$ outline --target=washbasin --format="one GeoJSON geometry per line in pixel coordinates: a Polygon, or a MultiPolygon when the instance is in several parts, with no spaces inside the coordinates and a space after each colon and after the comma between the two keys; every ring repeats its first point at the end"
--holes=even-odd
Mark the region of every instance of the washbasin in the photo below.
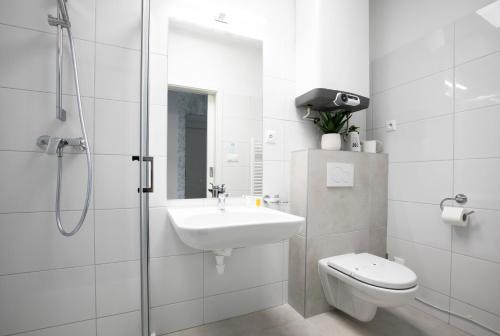
{"type": "Polygon", "coordinates": [[[297,232],[304,222],[304,218],[279,211],[263,207],[230,206],[221,211],[216,207],[189,207],[171,208],[167,210],[172,223],[180,239],[187,245],[197,249],[214,251],[270,243],[287,239],[297,232]]]}

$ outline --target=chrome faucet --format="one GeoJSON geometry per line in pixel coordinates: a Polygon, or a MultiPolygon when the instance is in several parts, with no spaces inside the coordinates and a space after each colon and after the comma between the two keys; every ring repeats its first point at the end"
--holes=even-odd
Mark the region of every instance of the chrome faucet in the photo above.
{"type": "Polygon", "coordinates": [[[217,185],[212,184],[214,183],[210,183],[210,187],[208,190],[211,194],[213,199],[214,198],[218,197],[221,194],[225,194],[226,188],[225,189],[225,184],[217,185]]]}
{"type": "Polygon", "coordinates": [[[37,140],[37,145],[44,150],[48,154],[56,154],[61,157],[63,152],[64,147],[68,146],[76,148],[84,152],[87,148],[87,144],[84,138],[80,137],[74,138],[64,138],[53,136],[45,135],[41,135],[37,140]]]}
{"type": "Polygon", "coordinates": [[[224,193],[220,193],[218,196],[218,201],[217,206],[219,210],[224,211],[225,211],[226,198],[228,195],[224,193]]]}

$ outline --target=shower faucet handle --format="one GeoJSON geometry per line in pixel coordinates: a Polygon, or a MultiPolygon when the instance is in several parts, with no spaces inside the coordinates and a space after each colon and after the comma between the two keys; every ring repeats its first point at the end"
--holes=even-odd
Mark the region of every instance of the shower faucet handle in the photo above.
{"type": "Polygon", "coordinates": [[[37,145],[44,150],[48,154],[52,155],[57,154],[59,155],[61,150],[66,146],[69,146],[77,148],[83,151],[87,149],[87,144],[84,139],[80,137],[74,138],[63,138],[54,136],[44,135],[39,137],[37,141],[37,145]]]}
{"type": "Polygon", "coordinates": [[[59,137],[54,137],[47,135],[41,135],[37,140],[37,145],[44,150],[47,154],[51,154],[52,155],[56,154],[60,146],[63,139],[59,137]]]}
{"type": "Polygon", "coordinates": [[[49,137],[47,145],[46,152],[48,154],[53,155],[57,153],[59,149],[62,144],[62,138],[56,137],[49,137]]]}

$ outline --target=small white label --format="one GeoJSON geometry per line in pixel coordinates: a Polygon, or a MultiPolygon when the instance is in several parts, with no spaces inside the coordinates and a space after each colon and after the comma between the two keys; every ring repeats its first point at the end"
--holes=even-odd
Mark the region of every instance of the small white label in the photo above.
{"type": "Polygon", "coordinates": [[[327,179],[326,181],[327,187],[353,187],[354,181],[354,165],[349,163],[327,162],[327,179]]]}

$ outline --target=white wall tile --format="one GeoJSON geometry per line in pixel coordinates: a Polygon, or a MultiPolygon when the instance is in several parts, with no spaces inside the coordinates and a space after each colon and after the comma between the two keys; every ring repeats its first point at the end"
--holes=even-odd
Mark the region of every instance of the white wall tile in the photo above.
{"type": "Polygon", "coordinates": [[[151,276],[150,285],[151,283],[151,305],[154,307],[203,297],[203,253],[196,254],[175,256],[156,258],[150,259],[151,268],[150,272],[151,276]]]}
{"type": "Polygon", "coordinates": [[[447,250],[451,250],[451,229],[449,225],[443,223],[441,219],[441,212],[439,206],[432,204],[428,204],[394,201],[389,201],[388,205],[387,234],[393,237],[415,242],[447,250]]]}
{"type": "Polygon", "coordinates": [[[200,251],[192,248],[184,244],[178,236],[169,219],[166,208],[150,208],[149,212],[150,230],[150,235],[149,239],[150,243],[150,257],[157,257],[195,253],[200,251]]]}
{"type": "Polygon", "coordinates": [[[165,55],[167,55],[168,21],[169,23],[168,16],[170,12],[168,8],[169,3],[162,0],[152,0],[150,3],[150,52],[165,55]]]}
{"type": "Polygon", "coordinates": [[[455,61],[457,65],[475,58],[483,56],[496,51],[500,51],[500,33],[499,29],[491,24],[479,15],[477,13],[473,13],[456,22],[455,25],[455,61]]]}
{"type": "Polygon", "coordinates": [[[264,118],[263,123],[263,145],[264,147],[263,158],[265,161],[270,160],[284,160],[284,151],[285,135],[284,130],[285,122],[276,119],[264,118]],[[274,131],[274,143],[267,143],[265,139],[267,131],[274,131]]]}
{"type": "Polygon", "coordinates": [[[253,138],[257,140],[260,140],[262,136],[262,120],[254,119],[248,119],[236,117],[224,117],[222,123],[222,139],[225,141],[232,141],[249,142],[253,138]]]}
{"type": "Polygon", "coordinates": [[[466,302],[474,306],[500,316],[500,283],[498,280],[500,277],[500,264],[485,261],[453,253],[452,269],[451,296],[461,301],[466,302]]]}
{"type": "MultiPolygon", "coordinates": [[[[43,1],[37,0],[20,1],[16,0],[7,0],[2,3],[2,11],[0,14],[0,23],[42,31],[49,33],[55,33],[56,28],[47,24],[47,14],[57,16],[57,2],[48,0],[43,1]]],[[[87,1],[75,1],[67,3],[68,10],[72,25],[72,32],[75,38],[80,38],[88,40],[94,40],[95,30],[95,0],[87,1]]]]}
{"type": "Polygon", "coordinates": [[[433,32],[420,39],[389,54],[373,61],[373,80],[372,84],[373,92],[376,93],[416,79],[453,67],[453,26],[450,25],[433,32]]]}
{"type": "Polygon", "coordinates": [[[450,291],[450,279],[451,259],[450,252],[402,240],[396,238],[388,237],[387,246],[387,250],[391,259],[398,257],[405,259],[405,264],[417,274],[419,284],[445,295],[449,295],[450,291]]]}
{"type": "Polygon", "coordinates": [[[500,79],[494,70],[500,68],[500,51],[493,54],[461,65],[456,68],[455,77],[455,84],[457,88],[455,92],[456,97],[455,108],[455,112],[477,108],[500,104],[500,79]]]}
{"type": "Polygon", "coordinates": [[[283,161],[264,161],[263,167],[264,173],[263,172],[264,177],[263,194],[266,195],[282,195],[287,194],[287,182],[284,176],[284,170],[285,170],[283,161]]]}
{"type": "MultiPolygon", "coordinates": [[[[167,156],[167,107],[160,105],[150,105],[149,114],[149,151],[150,155],[159,156],[167,156]]],[[[140,127],[135,127],[138,129],[140,127]]]]}
{"type": "Polygon", "coordinates": [[[500,105],[489,107],[455,114],[455,159],[474,158],[483,158],[500,157],[500,138],[497,132],[496,126],[500,124],[500,105]],[[472,128],[480,130],[480,132],[474,132],[470,125],[474,125],[472,128]]]}
{"type": "MultiPolygon", "coordinates": [[[[500,181],[497,177],[500,166],[500,142],[495,126],[499,124],[500,83],[495,71],[500,65],[499,30],[474,12],[458,21],[373,62],[373,94],[372,98],[374,138],[382,140],[392,162],[404,161],[455,160],[391,164],[389,175],[389,198],[408,202],[389,201],[388,226],[388,247],[390,254],[399,253],[417,273],[421,285],[418,296],[444,309],[448,309],[451,294],[451,310],[472,318],[494,328],[500,329],[499,300],[495,296],[499,289],[496,280],[500,252],[497,242],[500,237],[498,227],[500,204],[500,181]],[[470,198],[466,206],[476,211],[467,227],[450,227],[442,223],[437,205],[441,198],[463,192],[470,198]],[[385,121],[393,119],[398,122],[398,132],[386,133],[383,128],[385,121]],[[432,268],[424,263],[432,259],[432,268]],[[445,285],[451,280],[451,290],[445,285]],[[444,272],[450,273],[446,282],[444,272]]],[[[474,335],[493,335],[478,326],[415,302],[415,306],[474,335]]]]}
{"type": "Polygon", "coordinates": [[[273,118],[286,120],[301,121],[302,114],[297,113],[295,106],[295,83],[292,81],[273,77],[265,76],[263,78],[263,116],[267,118],[273,118]]]}
{"type": "MultiPolygon", "coordinates": [[[[451,301],[451,310],[463,316],[470,316],[474,320],[494,330],[500,330],[500,317],[459,301],[452,298],[451,301]]],[[[458,317],[450,316],[450,324],[455,326],[475,336],[493,336],[497,335],[485,329],[458,317]]]]}
{"type": "Polygon", "coordinates": [[[95,173],[95,196],[97,209],[118,208],[136,208],[139,204],[139,195],[137,191],[139,184],[139,164],[137,161],[133,162],[130,156],[108,155],[94,155],[95,173]]]}
{"type": "Polygon", "coordinates": [[[429,118],[441,115],[453,113],[453,71],[451,69],[431,75],[374,95],[372,97],[371,103],[373,111],[373,128],[385,127],[385,122],[389,120],[396,120],[399,124],[412,121],[429,118]]]}
{"type": "Polygon", "coordinates": [[[264,38],[263,59],[263,74],[276,77],[290,80],[294,79],[295,71],[294,70],[295,62],[295,7],[293,2],[285,1],[280,1],[276,6],[274,10],[270,11],[264,38]],[[279,17],[281,20],[271,20],[275,17],[279,17]]]}
{"type": "Polygon", "coordinates": [[[110,316],[102,318],[97,319],[97,336],[136,336],[141,334],[141,318],[140,311],[135,311],[128,313],[110,316]]]}
{"type": "Polygon", "coordinates": [[[239,94],[234,94],[230,92],[226,92],[223,97],[223,113],[224,117],[229,116],[250,119],[262,119],[262,106],[258,106],[262,104],[260,97],[256,97],[247,95],[239,94]]]}
{"type": "Polygon", "coordinates": [[[389,165],[389,185],[388,194],[390,200],[411,201],[438,204],[442,198],[447,197],[452,194],[453,180],[452,182],[453,163],[450,161],[434,161],[430,162],[398,163],[393,163],[389,165]]]}
{"type": "Polygon", "coordinates": [[[94,152],[100,154],[111,154],[134,155],[139,154],[140,130],[140,107],[139,103],[100,99],[95,99],[95,145],[94,152]]]}
{"type": "MultiPolygon", "coordinates": [[[[372,95],[370,99],[371,99],[369,105],[368,109],[366,111],[366,129],[369,130],[373,129],[374,127],[374,114],[373,107],[376,95],[372,95]]],[[[370,139],[370,137],[367,137],[367,139],[370,139]]]]}
{"type": "MultiPolygon", "coordinates": [[[[12,89],[0,89],[0,109],[5,112],[0,115],[0,125],[9,125],[9,127],[3,127],[0,136],[0,149],[5,150],[34,151],[43,151],[36,143],[36,137],[42,135],[48,135],[65,137],[72,136],[81,136],[81,132],[78,111],[75,97],[67,96],[63,96],[63,104],[64,108],[67,112],[67,120],[63,123],[55,118],[56,111],[55,106],[56,99],[55,94],[16,90],[12,89]]],[[[93,136],[94,112],[93,99],[82,97],[82,104],[88,137],[93,151],[93,136]]],[[[70,147],[66,147],[65,152],[72,153],[81,152],[70,147]]]]}
{"type": "Polygon", "coordinates": [[[96,61],[95,68],[96,74],[95,83],[95,96],[99,98],[139,102],[140,97],[140,64],[140,53],[139,51],[98,44],[96,44],[96,61]]]}
{"type": "MultiPolygon", "coordinates": [[[[149,58],[150,65],[150,69],[149,88],[150,104],[161,105],[166,106],[167,104],[168,87],[167,74],[167,57],[162,55],[154,54],[150,54],[150,60],[149,58]]],[[[132,1],[140,2],[136,0],[132,1]]]]}
{"type": "MultiPolygon", "coordinates": [[[[0,152],[0,162],[9,162],[0,166],[0,185],[2,185],[2,193],[0,193],[0,212],[54,211],[57,163],[57,156],[31,152],[0,152]]],[[[63,170],[62,189],[61,210],[74,210],[83,208],[86,191],[86,181],[87,171],[85,155],[76,154],[65,154],[63,158],[63,170]],[[80,176],[79,180],[74,176],[80,176]]]]}
{"type": "Polygon", "coordinates": [[[139,50],[141,46],[141,1],[137,0],[97,0],[96,7],[96,41],[107,44],[136,49],[139,50]]]}
{"type": "Polygon", "coordinates": [[[311,122],[286,122],[285,127],[285,141],[284,139],[285,160],[289,161],[291,158],[291,152],[293,151],[313,148],[319,148],[321,134],[318,128],[311,122]]]}
{"type": "Polygon", "coordinates": [[[282,304],[282,282],[272,284],[236,292],[222,294],[205,298],[204,303],[205,323],[216,321],[268,308],[282,304]]]}
{"type": "Polygon", "coordinates": [[[283,243],[281,243],[235,249],[230,257],[225,258],[225,270],[224,274],[218,274],[216,269],[215,258],[212,252],[205,253],[204,258],[204,294],[208,296],[228,292],[259,286],[270,283],[281,281],[283,278],[282,272],[283,258],[283,243]]]}
{"type": "Polygon", "coordinates": [[[127,312],[140,309],[140,269],[138,260],[137,261],[124,262],[104,264],[96,266],[96,304],[98,317],[127,312]]]}
{"type": "Polygon", "coordinates": [[[500,157],[493,159],[483,159],[461,160],[455,161],[455,183],[454,190],[467,195],[469,199],[466,205],[468,207],[474,207],[500,210],[500,180],[498,173],[500,169],[500,157]]]}
{"type": "Polygon", "coordinates": [[[21,336],[64,336],[68,335],[81,336],[95,336],[96,325],[95,320],[87,320],[89,321],[78,322],[60,326],[43,329],[25,333],[15,334],[21,336]]]}
{"type": "Polygon", "coordinates": [[[79,321],[93,318],[95,314],[94,291],[94,266],[75,268],[20,274],[0,277],[0,327],[0,335],[5,335],[79,321]]]}
{"type": "Polygon", "coordinates": [[[366,110],[362,110],[353,114],[349,122],[349,125],[354,125],[359,127],[358,131],[360,139],[360,141],[362,141],[366,140],[366,110]]]}
{"type": "MultiPolygon", "coordinates": [[[[439,293],[423,286],[420,283],[416,297],[421,299],[433,305],[445,310],[449,312],[450,300],[449,296],[439,293]]],[[[410,304],[415,307],[443,321],[447,323],[449,322],[449,314],[438,310],[424,304],[414,299],[410,304]]]]}
{"type": "Polygon", "coordinates": [[[151,309],[151,331],[156,333],[156,335],[161,335],[172,332],[197,326],[203,324],[203,301],[202,299],[196,300],[178,303],[159,307],[155,307],[151,309]]]}
{"type": "Polygon", "coordinates": [[[110,210],[96,210],[95,215],[95,253],[96,263],[105,263],[121,261],[138,260],[139,256],[140,232],[140,218],[138,209],[114,209],[110,210]]]}
{"type": "MultiPolygon", "coordinates": [[[[7,26],[0,26],[0,42],[3,47],[0,56],[0,85],[5,87],[18,88],[48,92],[55,92],[56,75],[55,66],[55,35],[7,26]]],[[[94,91],[94,44],[90,42],[81,40],[75,40],[75,48],[77,52],[77,60],[81,94],[85,96],[92,96],[94,91]]],[[[74,94],[74,82],[72,72],[71,56],[65,53],[63,68],[68,70],[63,72],[63,94],[74,94]]]]}
{"type": "Polygon", "coordinates": [[[453,251],[457,253],[488,260],[500,263],[500,244],[497,243],[500,241],[500,216],[500,211],[480,209],[476,209],[474,214],[470,217],[468,226],[464,228],[458,227],[453,227],[453,251]]]}
{"type": "MultiPolygon", "coordinates": [[[[8,274],[77,266],[81,266],[93,264],[94,260],[93,244],[94,236],[94,229],[93,212],[89,211],[85,221],[78,234],[71,237],[65,237],[60,234],[56,226],[55,213],[51,212],[24,213],[0,214],[0,274],[8,274]]],[[[64,211],[61,216],[64,227],[70,231],[74,227],[80,218],[80,211],[64,211]]]]}
{"type": "Polygon", "coordinates": [[[391,132],[386,132],[385,128],[374,130],[374,138],[383,142],[384,148],[384,152],[389,153],[389,158],[390,162],[404,162],[419,161],[442,160],[451,160],[453,157],[453,115],[447,115],[445,116],[413,122],[398,125],[398,130],[391,132]]]}

